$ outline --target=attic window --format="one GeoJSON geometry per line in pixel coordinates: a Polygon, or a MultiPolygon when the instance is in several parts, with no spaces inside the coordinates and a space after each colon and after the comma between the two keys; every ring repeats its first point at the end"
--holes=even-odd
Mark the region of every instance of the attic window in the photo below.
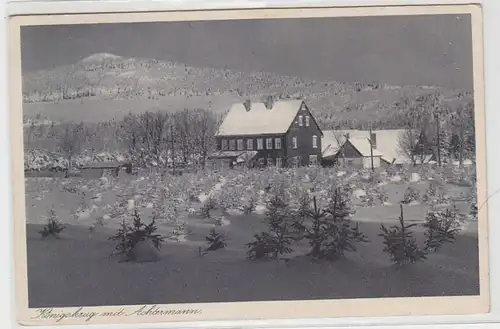
{"type": "Polygon", "coordinates": [[[307,116],[305,118],[305,126],[308,127],[310,126],[310,118],[311,117],[307,116]]]}
{"type": "Polygon", "coordinates": [[[301,115],[299,115],[298,120],[299,126],[303,126],[303,116],[301,115]]]}

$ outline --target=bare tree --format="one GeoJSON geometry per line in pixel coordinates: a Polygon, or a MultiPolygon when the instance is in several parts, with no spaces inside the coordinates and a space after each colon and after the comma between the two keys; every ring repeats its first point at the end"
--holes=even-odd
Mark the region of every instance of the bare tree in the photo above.
{"type": "Polygon", "coordinates": [[[217,124],[217,118],[211,113],[205,110],[201,109],[196,109],[193,114],[193,140],[197,153],[199,157],[199,161],[202,167],[205,168],[206,162],[208,155],[211,150],[215,149],[215,142],[214,135],[216,130],[217,124]]]}
{"type": "Polygon", "coordinates": [[[73,158],[80,152],[85,141],[84,130],[84,123],[77,124],[73,123],[65,124],[64,128],[63,133],[59,141],[59,149],[64,155],[67,161],[66,174],[66,179],[68,176],[72,169],[73,158]]]}
{"type": "Polygon", "coordinates": [[[129,153],[133,161],[141,165],[148,163],[155,162],[157,166],[165,163],[167,153],[168,127],[169,117],[167,113],[157,112],[147,112],[137,115],[130,113],[124,118],[122,125],[125,132],[125,141],[127,145],[129,153]]]}
{"type": "Polygon", "coordinates": [[[418,141],[418,135],[415,130],[408,127],[398,138],[398,144],[401,155],[404,156],[411,161],[412,165],[416,166],[417,156],[416,150],[418,141]]]}

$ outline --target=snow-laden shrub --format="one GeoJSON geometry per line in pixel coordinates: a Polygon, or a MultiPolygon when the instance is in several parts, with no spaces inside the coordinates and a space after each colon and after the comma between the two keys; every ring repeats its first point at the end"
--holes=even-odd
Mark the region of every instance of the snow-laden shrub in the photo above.
{"type": "Polygon", "coordinates": [[[141,242],[145,241],[152,244],[156,249],[160,249],[165,237],[157,233],[157,229],[154,217],[148,225],[144,223],[141,218],[139,213],[136,209],[133,214],[133,220],[131,225],[124,219],[120,227],[114,236],[109,237],[109,240],[116,242],[115,251],[115,255],[124,256],[123,261],[142,261],[136,258],[140,255],[137,255],[134,251],[135,247],[141,242]]]}
{"type": "Polygon", "coordinates": [[[459,233],[462,222],[461,216],[455,206],[444,210],[436,210],[432,209],[428,211],[423,226],[426,230],[425,235],[426,239],[425,246],[428,251],[436,251],[446,243],[454,243],[456,236],[459,233]]]}
{"type": "Polygon", "coordinates": [[[438,181],[431,180],[428,187],[422,197],[422,201],[425,203],[434,204],[441,204],[445,203],[448,199],[446,196],[445,190],[443,185],[438,181]]]}
{"type": "Polygon", "coordinates": [[[366,206],[370,206],[369,207],[378,205],[382,205],[388,201],[388,195],[386,190],[380,186],[376,185],[370,185],[372,186],[367,187],[365,196],[361,198],[362,203],[366,206]]]}
{"type": "Polygon", "coordinates": [[[414,187],[413,186],[409,186],[406,190],[403,197],[403,200],[400,202],[404,204],[409,204],[414,202],[418,202],[420,199],[420,191],[414,187]]]}
{"type": "Polygon", "coordinates": [[[47,223],[43,228],[43,230],[38,232],[41,236],[43,238],[47,238],[51,236],[56,238],[57,239],[61,238],[60,237],[60,233],[65,229],[65,225],[61,224],[61,223],[58,219],[54,209],[54,207],[53,207],[48,210],[48,214],[47,217],[46,215],[47,223]]]}

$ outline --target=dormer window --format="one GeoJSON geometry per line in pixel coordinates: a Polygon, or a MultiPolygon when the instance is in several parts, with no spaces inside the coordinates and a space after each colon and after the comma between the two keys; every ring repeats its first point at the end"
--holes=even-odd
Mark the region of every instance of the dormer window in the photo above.
{"type": "Polygon", "coordinates": [[[304,116],[300,115],[299,114],[298,121],[299,126],[303,126],[303,117],[304,116]]]}

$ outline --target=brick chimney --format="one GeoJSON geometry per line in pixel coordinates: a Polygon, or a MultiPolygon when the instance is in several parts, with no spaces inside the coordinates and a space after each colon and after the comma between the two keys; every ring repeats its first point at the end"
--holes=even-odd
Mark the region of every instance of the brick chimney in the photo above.
{"type": "Polygon", "coordinates": [[[251,101],[252,100],[248,99],[246,100],[245,100],[243,104],[247,112],[251,110],[251,101]]]}
{"type": "Polygon", "coordinates": [[[272,108],[274,104],[274,100],[273,96],[270,95],[266,97],[265,102],[265,106],[267,110],[268,108],[268,110],[272,109],[272,108]]]}

